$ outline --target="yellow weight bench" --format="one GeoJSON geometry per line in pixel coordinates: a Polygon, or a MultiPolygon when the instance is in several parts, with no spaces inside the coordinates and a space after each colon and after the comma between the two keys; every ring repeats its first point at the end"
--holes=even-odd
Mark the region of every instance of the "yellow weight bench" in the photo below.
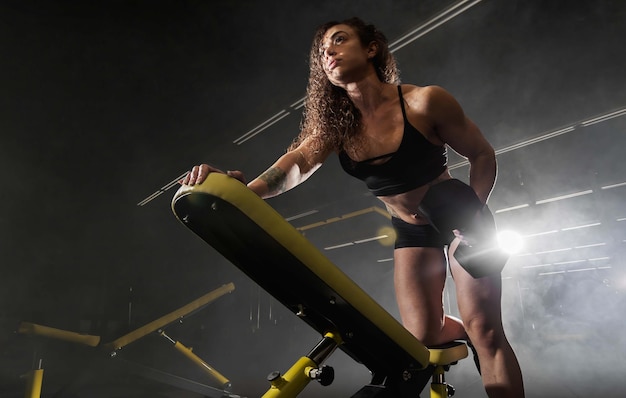
{"type": "Polygon", "coordinates": [[[172,199],[172,211],[182,223],[236,266],[283,305],[321,334],[321,340],[285,373],[274,372],[268,376],[270,387],[263,397],[296,397],[312,379],[324,385],[330,384],[334,377],[332,369],[322,363],[338,348],[369,369],[372,375],[370,383],[357,391],[353,398],[416,398],[434,376],[439,384],[431,382],[435,397],[447,396],[449,390],[442,375],[450,365],[467,355],[467,347],[461,342],[446,347],[435,347],[430,350],[410,334],[400,323],[365,292],[268,204],[239,181],[224,174],[211,173],[201,185],[181,186],[172,199]],[[445,396],[441,384],[445,387],[445,396]]]}

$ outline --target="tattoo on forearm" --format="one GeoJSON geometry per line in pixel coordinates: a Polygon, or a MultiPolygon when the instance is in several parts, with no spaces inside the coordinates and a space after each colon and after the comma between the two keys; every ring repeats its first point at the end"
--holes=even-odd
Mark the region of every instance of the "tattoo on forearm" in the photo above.
{"type": "Polygon", "coordinates": [[[281,193],[285,192],[286,188],[286,173],[282,170],[275,167],[271,167],[259,176],[260,179],[266,183],[270,192],[275,193],[281,193]]]}

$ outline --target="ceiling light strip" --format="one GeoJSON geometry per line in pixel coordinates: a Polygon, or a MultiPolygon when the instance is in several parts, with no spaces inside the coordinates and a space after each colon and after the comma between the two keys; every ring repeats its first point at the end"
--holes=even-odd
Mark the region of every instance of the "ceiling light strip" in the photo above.
{"type": "MultiPolygon", "coordinates": [[[[497,155],[518,149],[543,141],[568,133],[576,129],[576,125],[572,125],[561,129],[541,135],[535,138],[512,145],[495,151],[496,156],[497,155]]],[[[621,116],[626,115],[626,107],[624,109],[605,114],[578,123],[583,126],[589,126],[589,125],[601,122],[621,116]]],[[[469,161],[465,160],[448,167],[451,170],[469,165],[469,161]]],[[[621,186],[620,184],[615,186],[621,186]]]]}
{"type": "Polygon", "coordinates": [[[354,241],[355,244],[367,243],[368,242],[379,240],[381,240],[389,237],[388,235],[384,234],[382,235],[381,235],[365,239],[359,240],[354,241]]]}
{"type": "Polygon", "coordinates": [[[623,186],[626,186],[626,182],[621,182],[623,183],[619,183],[605,186],[601,187],[602,190],[611,189],[623,186]]]}
{"type": "Polygon", "coordinates": [[[141,201],[137,203],[137,206],[143,206],[157,197],[163,193],[162,191],[156,191],[141,201]]]}
{"type": "MultiPolygon", "coordinates": [[[[572,250],[572,248],[559,248],[561,249],[556,249],[537,252],[534,253],[534,255],[539,255],[552,253],[563,252],[572,250]]],[[[604,246],[607,244],[605,243],[594,243],[596,244],[591,244],[579,246],[575,246],[574,249],[580,249],[594,247],[604,246]]]]}
{"type": "MultiPolygon", "coordinates": [[[[575,126],[571,126],[544,134],[534,138],[496,150],[494,154],[498,155],[516,150],[530,145],[550,139],[570,132],[575,130],[575,126]]],[[[469,165],[469,161],[465,160],[460,162],[449,167],[450,170],[469,165]]]]}
{"type": "Polygon", "coordinates": [[[500,209],[495,211],[496,214],[506,212],[529,207],[529,204],[521,204],[523,205],[519,205],[507,208],[500,209]]]}
{"type": "Polygon", "coordinates": [[[600,221],[596,223],[592,223],[578,226],[563,228],[562,227],[561,231],[568,231],[573,230],[580,229],[597,226],[601,225],[600,221]]]}
{"type": "Polygon", "coordinates": [[[252,138],[266,129],[279,121],[290,114],[290,113],[285,110],[281,110],[281,111],[267,120],[240,137],[234,140],[233,143],[237,145],[240,145],[248,140],[252,138]]]}
{"type": "Polygon", "coordinates": [[[548,203],[557,201],[571,198],[585,195],[593,193],[593,190],[584,190],[586,191],[582,191],[570,194],[560,196],[546,199],[542,200],[536,201],[536,205],[548,203]]]}
{"type": "Polygon", "coordinates": [[[313,210],[309,211],[302,213],[286,218],[286,221],[290,221],[301,218],[318,213],[320,211],[316,210],[313,210]]]}
{"type": "Polygon", "coordinates": [[[569,251],[572,249],[570,248],[563,248],[559,249],[556,249],[544,251],[534,253],[536,254],[534,255],[538,255],[552,253],[560,252],[569,251]]]}
{"type": "Polygon", "coordinates": [[[339,221],[343,221],[347,219],[369,213],[375,211],[375,207],[371,207],[356,211],[336,217],[335,217],[322,221],[296,228],[300,231],[303,231],[314,228],[331,224],[339,221]]]}
{"type": "Polygon", "coordinates": [[[374,241],[383,239],[388,238],[388,235],[381,235],[373,237],[344,243],[332,246],[326,247],[325,246],[324,250],[333,250],[335,249],[347,247],[355,245],[374,241]]]}
{"type": "Polygon", "coordinates": [[[333,246],[325,247],[324,250],[328,250],[327,251],[350,246],[353,246],[354,244],[353,242],[349,242],[347,243],[341,244],[333,246]]]}
{"type": "Polygon", "coordinates": [[[587,126],[601,122],[618,117],[625,115],[626,115],[626,108],[610,113],[581,122],[582,126],[587,126]]]}
{"type": "Polygon", "coordinates": [[[564,271],[555,271],[551,272],[547,272],[537,274],[540,276],[546,276],[558,274],[563,274],[566,272],[564,271]]]}
{"type": "Polygon", "coordinates": [[[589,268],[577,269],[567,270],[568,273],[579,272],[590,271],[594,271],[598,268],[592,267],[594,268],[589,268]]]}
{"type": "Polygon", "coordinates": [[[586,262],[588,261],[584,259],[580,259],[582,260],[574,260],[559,262],[555,262],[554,265],[559,265],[576,264],[586,262]]]}
{"type": "Polygon", "coordinates": [[[580,249],[594,247],[604,246],[607,244],[605,243],[594,243],[596,244],[592,244],[577,246],[573,247],[576,249],[580,249]]]}
{"type": "Polygon", "coordinates": [[[597,258],[593,258],[587,260],[589,261],[602,261],[609,260],[612,258],[610,257],[599,257],[597,258]]]}
{"type": "Polygon", "coordinates": [[[541,236],[549,234],[551,234],[559,232],[558,230],[549,230],[551,231],[547,231],[531,234],[523,236],[526,238],[532,237],[541,236]]]}
{"type": "Polygon", "coordinates": [[[299,99],[299,100],[289,106],[293,109],[296,110],[304,106],[304,104],[306,97],[303,97],[299,99]]]}
{"type": "Polygon", "coordinates": [[[550,263],[545,263],[547,264],[541,264],[525,266],[522,266],[523,269],[530,269],[532,268],[545,267],[553,265],[550,263]]]}
{"type": "Polygon", "coordinates": [[[188,170],[182,174],[171,181],[153,193],[149,196],[138,203],[137,202],[137,206],[143,206],[153,200],[160,195],[174,186],[179,185],[182,179],[184,179],[188,173],[188,170]]]}
{"type": "Polygon", "coordinates": [[[481,1],[481,0],[472,1],[466,0],[465,1],[461,1],[437,15],[428,21],[389,45],[390,52],[394,52],[400,49],[428,33],[467,10],[481,1]],[[458,11],[458,7],[462,7],[458,11]]]}
{"type": "Polygon", "coordinates": [[[570,132],[575,130],[575,126],[570,126],[551,132],[542,135],[507,147],[495,151],[496,155],[508,152],[515,150],[540,142],[562,135],[570,132]]]}

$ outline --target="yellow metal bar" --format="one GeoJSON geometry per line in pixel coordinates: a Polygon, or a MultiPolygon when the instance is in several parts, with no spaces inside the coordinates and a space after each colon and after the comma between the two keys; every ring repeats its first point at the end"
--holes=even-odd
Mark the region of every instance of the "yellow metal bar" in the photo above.
{"type": "Polygon", "coordinates": [[[294,398],[304,389],[311,380],[306,369],[315,368],[318,366],[314,361],[307,357],[301,357],[285,374],[284,376],[276,375],[276,378],[270,380],[271,386],[269,390],[261,398],[294,398]]]}
{"type": "Polygon", "coordinates": [[[387,218],[390,218],[389,214],[385,211],[377,207],[370,207],[336,217],[335,217],[322,221],[296,228],[300,231],[304,231],[337,222],[346,220],[355,217],[373,212],[381,214],[387,218]]]}
{"type": "Polygon", "coordinates": [[[114,351],[119,349],[141,338],[166,326],[167,325],[180,319],[192,312],[197,310],[215,300],[225,294],[234,291],[234,283],[230,283],[214,290],[178,309],[135,330],[105,345],[108,348],[114,351]]]}
{"type": "Polygon", "coordinates": [[[344,343],[341,337],[338,333],[336,333],[329,331],[324,334],[324,337],[330,338],[331,339],[335,341],[335,342],[338,346],[344,343]]]}
{"type": "Polygon", "coordinates": [[[192,349],[187,347],[178,341],[176,341],[174,345],[175,348],[194,363],[204,370],[207,374],[216,380],[221,386],[226,387],[230,387],[230,381],[223,375],[208,364],[194,353],[193,353],[192,349]]]}
{"type": "Polygon", "coordinates": [[[88,335],[45,326],[27,322],[20,322],[18,329],[18,333],[27,334],[38,335],[70,342],[82,344],[95,347],[100,343],[100,336],[88,335]]]}
{"type": "Polygon", "coordinates": [[[448,391],[447,384],[445,381],[445,370],[443,366],[437,366],[432,377],[432,381],[430,387],[430,398],[448,398],[448,391]]]}
{"type": "Polygon", "coordinates": [[[310,353],[306,356],[302,357],[282,376],[277,372],[272,373],[268,378],[271,384],[270,388],[262,398],[289,398],[296,397],[308,384],[316,376],[312,376],[311,372],[317,370],[321,363],[331,355],[338,345],[342,344],[342,340],[339,334],[332,332],[326,332],[324,337],[310,353]]]}
{"type": "Polygon", "coordinates": [[[43,374],[44,370],[42,369],[31,370],[27,375],[27,383],[26,387],[25,398],[40,398],[41,394],[43,378],[43,374]]]}
{"type": "Polygon", "coordinates": [[[379,207],[375,206],[371,208],[373,209],[373,210],[384,217],[390,220],[391,218],[391,217],[390,213],[379,207]]]}
{"type": "Polygon", "coordinates": [[[467,357],[468,355],[467,345],[464,343],[458,342],[458,344],[452,344],[448,346],[436,348],[429,348],[430,356],[429,362],[434,365],[448,365],[467,357]]]}

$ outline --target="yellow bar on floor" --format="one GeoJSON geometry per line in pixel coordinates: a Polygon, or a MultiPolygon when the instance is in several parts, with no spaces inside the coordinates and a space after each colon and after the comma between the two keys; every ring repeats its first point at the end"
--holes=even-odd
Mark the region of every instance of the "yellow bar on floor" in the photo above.
{"type": "Polygon", "coordinates": [[[192,349],[187,347],[178,341],[174,345],[175,348],[193,362],[201,368],[210,376],[218,382],[221,386],[225,387],[229,387],[230,381],[223,375],[208,364],[194,353],[193,353],[192,349]]]}
{"type": "Polygon", "coordinates": [[[212,291],[180,308],[139,328],[105,345],[108,348],[114,351],[123,347],[182,318],[208,304],[225,294],[232,292],[235,288],[232,282],[212,291]]]}
{"type": "Polygon", "coordinates": [[[18,329],[18,333],[37,335],[66,341],[96,347],[100,341],[100,336],[88,335],[45,326],[27,322],[20,322],[18,329]]]}
{"type": "Polygon", "coordinates": [[[27,383],[25,395],[25,398],[40,398],[41,394],[43,378],[43,369],[37,369],[29,372],[27,376],[27,383]]]}

